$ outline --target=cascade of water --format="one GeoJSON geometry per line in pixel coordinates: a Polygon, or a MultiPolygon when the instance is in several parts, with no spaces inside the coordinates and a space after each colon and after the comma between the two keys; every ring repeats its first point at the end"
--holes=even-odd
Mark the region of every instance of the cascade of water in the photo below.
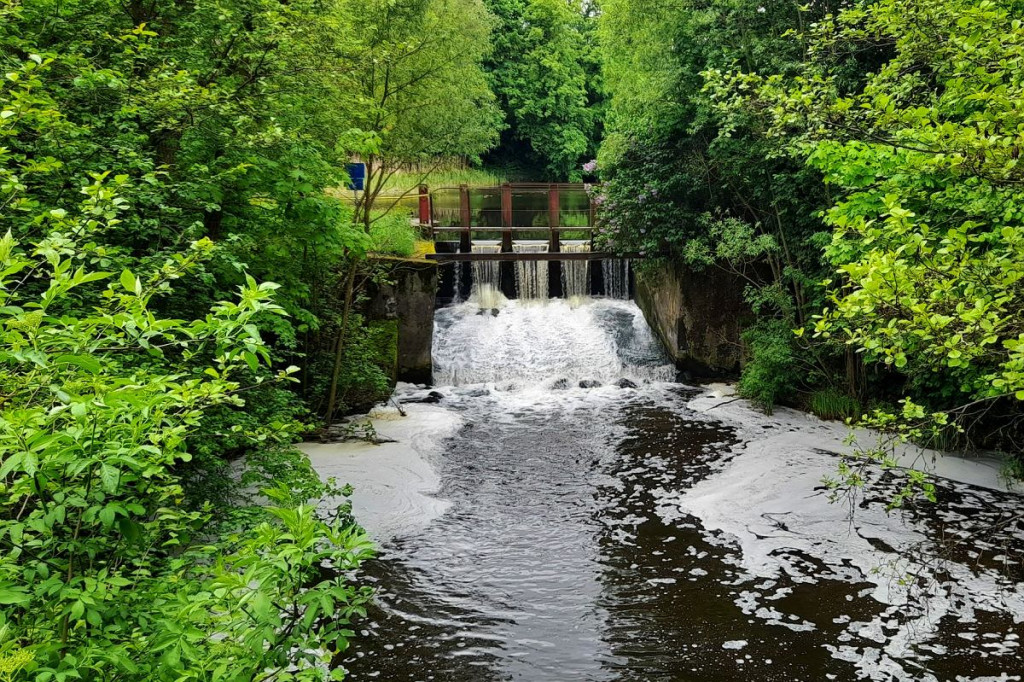
{"type": "MultiPolygon", "coordinates": [[[[548,278],[548,265],[546,261],[516,261],[515,266],[516,285],[518,297],[524,300],[547,299],[549,295],[548,278]]],[[[517,253],[546,253],[548,249],[548,243],[527,242],[513,243],[513,250],[517,253]]]]}
{"type": "Polygon", "coordinates": [[[509,301],[496,316],[480,314],[476,306],[465,304],[443,308],[436,312],[433,345],[434,380],[437,385],[461,385],[491,383],[522,388],[559,384],[571,388],[583,382],[606,384],[625,378],[637,383],[644,381],[672,381],[675,371],[639,309],[633,302],[599,299],[575,306],[559,298],[541,302],[509,301]]]}
{"type": "MultiPolygon", "coordinates": [[[[562,262],[562,278],[564,297],[570,300],[578,300],[589,295],[590,291],[590,265],[588,260],[567,260],[562,262]]],[[[560,246],[562,252],[569,253],[583,253],[591,251],[589,242],[563,242],[560,246]]]]}
{"type": "MultiPolygon", "coordinates": [[[[500,308],[505,300],[500,287],[500,263],[496,261],[481,260],[472,262],[472,282],[471,299],[477,302],[480,308],[500,308]]],[[[501,253],[501,243],[485,243],[473,243],[472,248],[472,253],[501,253]]]]}
{"type": "Polygon", "coordinates": [[[461,291],[462,287],[463,271],[464,263],[456,262],[451,264],[453,271],[452,270],[453,292],[452,303],[457,304],[463,301],[461,291]]]}
{"type": "Polygon", "coordinates": [[[630,261],[625,259],[607,259],[602,262],[602,267],[605,291],[605,295],[611,298],[626,300],[629,299],[629,287],[630,261]]]}

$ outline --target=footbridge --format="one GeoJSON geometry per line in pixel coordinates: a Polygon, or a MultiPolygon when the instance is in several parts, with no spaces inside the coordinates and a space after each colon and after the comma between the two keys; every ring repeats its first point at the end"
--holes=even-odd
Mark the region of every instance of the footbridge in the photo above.
{"type": "Polygon", "coordinates": [[[601,252],[594,248],[594,205],[587,185],[575,183],[506,183],[496,186],[472,186],[444,187],[431,190],[421,186],[419,201],[419,220],[424,232],[429,232],[436,251],[426,257],[442,262],[489,261],[561,261],[598,260],[637,256],[601,252]]]}

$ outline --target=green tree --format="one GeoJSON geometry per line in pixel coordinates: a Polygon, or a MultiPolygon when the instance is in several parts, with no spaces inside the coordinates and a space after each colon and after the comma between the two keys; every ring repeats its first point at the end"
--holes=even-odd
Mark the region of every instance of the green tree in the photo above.
{"type": "Polygon", "coordinates": [[[826,275],[820,248],[827,236],[816,213],[827,206],[828,193],[819,173],[790,158],[780,140],[764,136],[765,123],[753,111],[719,109],[707,88],[706,72],[718,69],[755,69],[785,77],[802,68],[803,44],[788,33],[829,11],[830,3],[818,4],[806,17],[793,2],[742,3],[731,0],[691,3],[608,0],[603,5],[599,32],[608,105],[605,135],[598,158],[603,184],[600,196],[601,239],[609,249],[675,259],[692,268],[722,268],[747,285],[746,298],[753,312],[741,392],[769,409],[777,401],[798,399],[798,391],[809,391],[821,383],[847,383],[842,348],[800,348],[788,330],[798,326],[825,303],[820,282],[826,275]]]}
{"type": "Polygon", "coordinates": [[[723,98],[724,106],[742,104],[768,112],[775,125],[771,132],[790,141],[796,154],[823,174],[840,195],[824,217],[834,233],[826,254],[836,273],[830,280],[830,306],[812,327],[817,338],[836,338],[860,352],[868,362],[889,366],[908,378],[903,413],[875,415],[881,425],[902,424],[917,439],[927,424],[942,426],[949,419],[999,434],[993,443],[1019,452],[1020,401],[1024,399],[1024,301],[1022,297],[1024,213],[1019,162],[1024,32],[1015,3],[920,0],[887,0],[848,10],[814,28],[805,68],[795,81],[732,75],[721,84],[738,99],[723,98]],[[861,85],[851,88],[843,77],[843,67],[853,54],[885,52],[887,59],[861,85]]]}
{"type": "MultiPolygon", "coordinates": [[[[367,165],[366,188],[357,201],[357,219],[369,231],[370,224],[394,205],[377,205],[377,197],[391,178],[404,168],[417,168],[422,178],[453,158],[477,159],[498,140],[499,113],[481,67],[489,48],[490,21],[481,0],[348,0],[346,7],[347,30],[359,40],[352,57],[352,68],[345,76],[346,87],[359,99],[341,143],[344,148],[359,154],[367,165]]],[[[411,182],[410,191],[419,183],[411,182]]]]}
{"type": "Polygon", "coordinates": [[[600,102],[593,28],[596,9],[575,0],[488,0],[488,6],[497,21],[493,34],[494,50],[486,65],[494,91],[497,95],[508,126],[503,133],[501,147],[489,157],[492,162],[521,165],[524,172],[539,173],[552,180],[580,180],[581,165],[595,153],[600,116],[600,102]]]}

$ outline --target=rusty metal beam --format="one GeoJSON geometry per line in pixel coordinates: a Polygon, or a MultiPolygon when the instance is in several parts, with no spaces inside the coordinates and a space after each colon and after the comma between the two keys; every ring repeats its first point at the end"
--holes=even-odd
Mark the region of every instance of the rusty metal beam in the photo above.
{"type": "Polygon", "coordinates": [[[544,252],[538,253],[532,252],[530,253],[443,253],[427,254],[425,258],[441,262],[492,261],[570,261],[616,259],[640,259],[644,257],[636,253],[619,254],[596,252],[568,252],[552,253],[544,252]]]}
{"type": "Polygon", "coordinates": [[[490,227],[474,226],[470,227],[450,226],[439,226],[434,228],[434,232],[518,232],[522,231],[535,232],[544,232],[548,231],[565,232],[579,231],[588,232],[596,230],[592,227],[559,227],[551,228],[542,226],[526,227],[490,227]]]}

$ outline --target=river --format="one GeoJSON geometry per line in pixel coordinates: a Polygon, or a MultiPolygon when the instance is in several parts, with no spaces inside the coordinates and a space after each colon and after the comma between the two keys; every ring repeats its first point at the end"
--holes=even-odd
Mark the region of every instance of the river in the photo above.
{"type": "Polygon", "coordinates": [[[829,500],[820,480],[835,471],[849,429],[786,408],[766,417],[731,395],[728,386],[692,387],[679,384],[635,304],[626,300],[593,299],[573,306],[564,301],[504,301],[482,310],[473,300],[437,311],[435,338],[435,388],[400,386],[396,396],[408,416],[386,407],[372,414],[377,431],[393,443],[308,444],[305,448],[317,470],[355,485],[354,513],[380,543],[380,554],[361,575],[379,589],[375,604],[342,662],[353,680],[428,680],[456,682],[578,680],[1021,680],[1020,632],[1024,618],[1024,500],[1000,481],[997,463],[927,453],[915,462],[938,473],[939,503],[886,513],[883,503],[892,489],[891,475],[877,472],[872,492],[855,509],[829,500]]]}

